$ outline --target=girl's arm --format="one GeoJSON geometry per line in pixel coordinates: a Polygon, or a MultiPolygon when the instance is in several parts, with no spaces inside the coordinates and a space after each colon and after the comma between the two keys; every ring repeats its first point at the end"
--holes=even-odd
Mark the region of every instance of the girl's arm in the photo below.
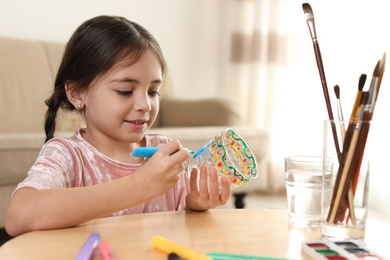
{"type": "Polygon", "coordinates": [[[220,184],[218,178],[218,173],[216,168],[210,168],[209,170],[207,166],[202,166],[199,173],[197,168],[193,168],[191,172],[190,181],[190,192],[186,198],[186,208],[193,210],[202,211],[224,205],[228,202],[231,194],[231,188],[230,183],[227,177],[223,176],[221,179],[221,192],[219,188],[220,184]],[[198,174],[200,174],[199,185],[198,184],[198,174]]]}
{"type": "Polygon", "coordinates": [[[57,189],[38,190],[30,188],[22,188],[15,193],[12,199],[6,215],[6,231],[12,236],[16,236],[29,231],[36,230],[63,228],[77,225],[92,219],[108,215],[121,210],[133,207],[165,193],[177,183],[180,174],[185,168],[185,161],[189,158],[189,154],[187,150],[181,148],[179,142],[170,142],[161,149],[151,158],[146,162],[133,174],[107,183],[84,187],[57,189]]]}

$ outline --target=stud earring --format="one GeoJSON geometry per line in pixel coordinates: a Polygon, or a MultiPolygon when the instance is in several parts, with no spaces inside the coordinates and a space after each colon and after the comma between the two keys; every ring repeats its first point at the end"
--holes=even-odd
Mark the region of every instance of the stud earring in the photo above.
{"type": "Polygon", "coordinates": [[[80,109],[81,108],[81,104],[78,104],[77,107],[77,109],[80,109]]]}

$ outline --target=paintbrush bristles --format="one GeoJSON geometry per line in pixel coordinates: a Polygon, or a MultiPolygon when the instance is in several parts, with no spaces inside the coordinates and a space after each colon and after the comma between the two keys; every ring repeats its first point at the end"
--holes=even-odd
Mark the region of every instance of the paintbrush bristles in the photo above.
{"type": "Polygon", "coordinates": [[[386,53],[384,53],[381,60],[380,59],[379,67],[378,76],[379,76],[384,73],[385,69],[386,57],[386,53]]]}
{"type": "Polygon", "coordinates": [[[361,91],[363,90],[367,77],[367,76],[366,74],[362,74],[359,79],[359,81],[358,90],[361,91]]]}
{"type": "Polygon", "coordinates": [[[303,3],[302,6],[303,10],[305,14],[311,14],[312,16],[313,12],[312,9],[309,3],[303,3]]]}
{"type": "Polygon", "coordinates": [[[303,3],[302,6],[305,16],[307,24],[308,25],[312,40],[315,41],[317,41],[316,28],[315,30],[314,15],[311,6],[307,3],[303,3]]]}
{"type": "Polygon", "coordinates": [[[353,107],[350,119],[350,123],[356,123],[358,119],[359,112],[359,108],[362,96],[362,91],[364,87],[367,77],[367,75],[366,74],[362,74],[359,79],[358,92],[356,96],[355,102],[353,107]]]}
{"type": "Polygon", "coordinates": [[[379,73],[380,61],[378,61],[375,67],[373,74],[374,77],[378,77],[379,75],[379,73]]]}
{"type": "MultiPolygon", "coordinates": [[[[382,78],[385,70],[386,57],[386,53],[384,53],[380,62],[379,71],[379,73],[377,85],[377,91],[378,93],[381,85],[382,78]]],[[[378,98],[378,94],[377,93],[376,99],[378,98]]]]}
{"type": "Polygon", "coordinates": [[[342,143],[344,143],[345,136],[346,132],[345,128],[343,112],[342,113],[342,109],[340,97],[340,89],[339,85],[335,85],[334,90],[337,100],[338,115],[340,127],[340,132],[342,143]]]}
{"type": "Polygon", "coordinates": [[[337,99],[340,99],[340,87],[337,85],[334,86],[334,91],[337,99]]]}

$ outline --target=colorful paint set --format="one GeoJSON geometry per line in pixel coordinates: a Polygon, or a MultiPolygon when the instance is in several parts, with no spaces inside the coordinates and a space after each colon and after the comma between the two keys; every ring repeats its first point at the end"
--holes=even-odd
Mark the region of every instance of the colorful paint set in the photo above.
{"type": "Polygon", "coordinates": [[[341,242],[333,241],[324,241],[307,241],[303,242],[301,247],[302,253],[311,259],[320,260],[385,260],[365,247],[361,244],[357,242],[353,241],[339,241],[341,242]]]}

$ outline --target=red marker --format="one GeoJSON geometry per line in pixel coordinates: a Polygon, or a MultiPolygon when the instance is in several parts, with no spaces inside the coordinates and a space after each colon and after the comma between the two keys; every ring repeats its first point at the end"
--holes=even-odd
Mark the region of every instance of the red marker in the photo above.
{"type": "Polygon", "coordinates": [[[100,242],[98,246],[98,249],[100,253],[102,260],[112,260],[116,259],[113,253],[110,243],[107,241],[104,240],[100,242]]]}

